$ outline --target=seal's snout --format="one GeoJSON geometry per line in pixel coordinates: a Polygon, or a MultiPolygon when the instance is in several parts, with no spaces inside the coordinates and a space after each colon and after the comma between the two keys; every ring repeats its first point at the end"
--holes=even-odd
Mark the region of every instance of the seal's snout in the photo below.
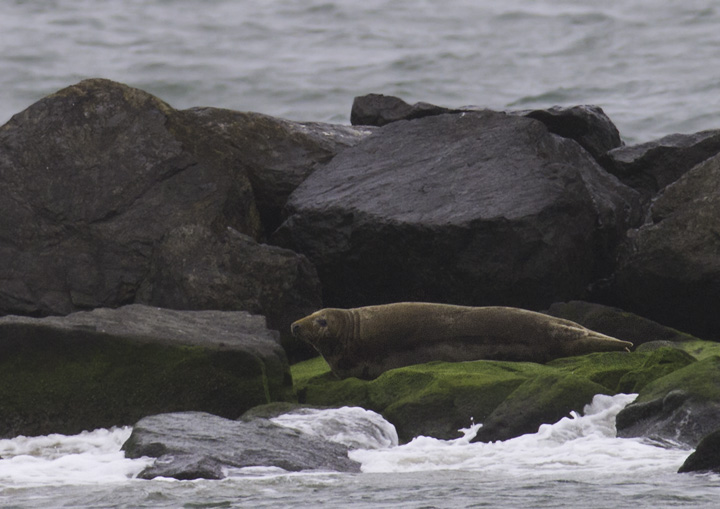
{"type": "Polygon", "coordinates": [[[298,337],[301,329],[300,325],[296,322],[291,325],[291,332],[294,337],[298,337]]]}

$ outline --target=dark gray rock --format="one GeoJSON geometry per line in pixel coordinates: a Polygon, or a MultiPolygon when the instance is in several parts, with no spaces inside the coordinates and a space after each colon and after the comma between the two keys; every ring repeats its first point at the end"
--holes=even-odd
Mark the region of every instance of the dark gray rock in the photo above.
{"type": "Polygon", "coordinates": [[[720,217],[720,154],[697,166],[662,191],[651,204],[649,222],[638,229],[629,230],[613,283],[615,303],[622,308],[690,333],[710,339],[720,337],[720,248],[720,236],[718,229],[720,217]]]}
{"type": "Polygon", "coordinates": [[[698,444],[696,449],[685,461],[678,471],[678,473],[698,472],[708,472],[710,471],[720,473],[720,429],[718,429],[703,438],[698,444]]]}
{"type": "Polygon", "coordinates": [[[607,152],[622,146],[622,141],[618,130],[610,119],[599,106],[591,105],[579,105],[571,107],[561,107],[557,106],[546,109],[518,112],[514,112],[543,122],[547,127],[549,131],[562,137],[575,140],[597,160],[607,152]]]}
{"type": "Polygon", "coordinates": [[[648,200],[659,191],[679,178],[695,166],[720,152],[720,130],[709,130],[691,134],[671,134],[660,139],[641,144],[617,148],[608,152],[601,160],[602,165],[626,184],[638,190],[648,200]]]}
{"type": "Polygon", "coordinates": [[[299,431],[275,424],[265,419],[257,419],[249,421],[235,421],[200,412],[183,412],[155,415],[142,419],[134,425],[132,434],[123,446],[126,456],[132,458],[147,456],[159,458],[154,464],[139,475],[144,478],[163,476],[173,477],[176,471],[185,472],[186,468],[179,468],[190,459],[200,463],[209,461],[212,466],[218,464],[228,467],[250,467],[255,466],[278,467],[288,471],[315,470],[349,472],[360,472],[360,464],[347,458],[347,447],[299,431]]]}
{"type": "Polygon", "coordinates": [[[580,324],[592,330],[623,340],[632,342],[635,348],[646,343],[655,342],[665,342],[664,346],[671,346],[675,342],[692,340],[697,339],[690,335],[621,309],[600,304],[582,301],[569,301],[571,302],[555,303],[545,312],[550,315],[570,320],[580,324]]]}
{"type": "Polygon", "coordinates": [[[292,401],[294,397],[287,359],[275,331],[267,330],[264,317],[241,312],[201,311],[173,311],[131,304],[117,309],[98,309],[91,312],[79,312],[63,317],[36,318],[9,316],[0,318],[0,437],[57,433],[72,434],[101,427],[131,424],[143,416],[167,411],[202,410],[235,419],[251,407],[273,401],[292,401]]]}
{"type": "Polygon", "coordinates": [[[0,313],[41,314],[66,314],[75,310],[131,303],[152,259],[153,247],[167,232],[186,224],[198,224],[210,227],[230,227],[256,238],[261,229],[249,179],[234,162],[233,147],[212,136],[192,116],[176,110],[145,92],[106,80],[87,80],[48,96],[12,118],[0,131],[0,279],[4,282],[0,295],[0,313]]]}
{"type": "Polygon", "coordinates": [[[250,179],[263,226],[267,234],[275,230],[281,222],[281,212],[291,192],[320,165],[328,162],[339,152],[356,144],[373,131],[370,127],[356,127],[319,123],[300,123],[256,113],[250,113],[214,108],[193,108],[185,112],[193,116],[219,140],[232,146],[237,165],[245,170],[250,179]]]}
{"type": "Polygon", "coordinates": [[[380,127],[401,120],[409,120],[447,113],[459,112],[460,110],[446,108],[422,102],[411,105],[399,98],[380,94],[367,94],[367,95],[355,97],[351,111],[351,124],[356,125],[380,127]]]}
{"type": "MultiPolygon", "coordinates": [[[[600,107],[592,105],[580,105],[571,107],[556,106],[551,108],[538,110],[510,111],[509,114],[524,116],[538,120],[544,123],[550,132],[566,138],[575,140],[595,158],[602,156],[607,152],[622,145],[620,135],[616,127],[600,107]]],[[[473,106],[465,106],[453,109],[422,102],[411,105],[397,97],[378,94],[368,94],[354,98],[351,113],[351,121],[352,125],[381,126],[401,120],[409,120],[449,113],[477,112],[483,109],[473,106]]]]}
{"type": "Polygon", "coordinates": [[[317,353],[290,336],[290,323],[322,307],[320,285],[315,269],[307,258],[292,251],[273,246],[257,243],[254,239],[231,229],[219,234],[199,225],[189,225],[177,228],[166,235],[155,250],[149,271],[135,297],[138,302],[174,309],[187,309],[246,310],[253,313],[266,315],[269,327],[281,332],[283,343],[292,359],[307,358],[317,353]]]}
{"type": "Polygon", "coordinates": [[[292,194],[288,203],[289,216],[273,237],[275,243],[305,254],[318,269],[326,304],[343,307],[406,300],[449,302],[460,304],[505,304],[536,309],[583,295],[588,284],[609,269],[612,251],[620,235],[636,220],[636,193],[603,171],[579,144],[549,133],[546,127],[536,120],[487,111],[432,116],[411,121],[395,122],[379,129],[359,144],[342,152],[323,168],[317,170],[292,194]]]}

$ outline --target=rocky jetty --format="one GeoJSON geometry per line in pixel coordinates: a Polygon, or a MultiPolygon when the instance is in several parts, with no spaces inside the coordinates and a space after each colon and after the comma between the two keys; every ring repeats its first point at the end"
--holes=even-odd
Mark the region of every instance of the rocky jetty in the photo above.
{"type": "MultiPolygon", "coordinates": [[[[374,94],[354,99],[351,126],[296,122],[256,113],[209,108],[178,110],[146,92],[110,80],[92,79],[70,86],[35,103],[0,128],[0,317],[0,347],[3,351],[0,435],[72,432],[92,427],[134,423],[143,417],[201,412],[232,419],[254,405],[290,399],[331,406],[354,404],[383,413],[406,441],[419,433],[449,439],[472,418],[484,424],[478,440],[501,440],[529,432],[583,407],[597,393],[638,392],[638,399],[618,415],[619,434],[693,447],[716,428],[720,405],[717,382],[720,330],[720,234],[720,137],[718,130],[671,136],[637,146],[624,146],[616,128],[600,107],[589,105],[500,112],[474,107],[449,108],[374,94]],[[550,313],[635,344],[635,351],[559,359],[550,363],[432,363],[389,371],[374,381],[334,380],[320,358],[293,365],[291,377],[287,363],[312,355],[289,336],[289,324],[323,306],[353,307],[411,300],[470,305],[510,305],[550,313]]],[[[217,477],[227,463],[180,451],[172,461],[178,476],[217,477]]]]}

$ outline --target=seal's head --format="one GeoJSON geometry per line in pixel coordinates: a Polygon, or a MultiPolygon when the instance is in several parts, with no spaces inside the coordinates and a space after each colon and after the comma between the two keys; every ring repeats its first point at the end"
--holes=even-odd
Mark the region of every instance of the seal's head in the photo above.
{"type": "Polygon", "coordinates": [[[336,353],[340,350],[347,337],[348,324],[351,319],[347,310],[329,308],[318,311],[293,323],[290,328],[293,336],[306,342],[313,346],[316,350],[324,356],[336,353]]]}

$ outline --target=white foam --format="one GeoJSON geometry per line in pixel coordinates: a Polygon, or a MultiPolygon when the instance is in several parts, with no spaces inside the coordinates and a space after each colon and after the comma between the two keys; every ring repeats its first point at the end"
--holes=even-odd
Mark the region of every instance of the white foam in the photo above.
{"type": "Polygon", "coordinates": [[[380,449],[398,446],[398,436],[394,426],[375,412],[358,407],[343,407],[335,409],[299,409],[271,419],[275,423],[346,445],[352,449],[380,449]]]}
{"type": "Polygon", "coordinates": [[[59,484],[86,484],[124,482],[138,473],[150,463],[150,459],[126,459],[120,448],[130,435],[131,427],[100,429],[71,436],[57,434],[35,437],[18,436],[17,438],[0,440],[0,486],[43,486],[59,484]]]}
{"type": "Polygon", "coordinates": [[[427,437],[418,437],[406,445],[387,450],[358,450],[349,452],[350,457],[361,463],[363,472],[412,472],[434,470],[458,470],[481,471],[493,476],[513,476],[520,475],[533,477],[549,475],[573,479],[592,479],[593,475],[619,475],[644,472],[651,473],[676,471],[688,454],[687,450],[658,448],[637,439],[616,439],[615,415],[637,396],[621,394],[611,397],[597,394],[591,404],[585,407],[583,416],[574,413],[554,424],[541,426],[537,433],[524,435],[504,442],[484,443],[468,443],[480,425],[473,426],[465,436],[456,440],[445,441],[427,437]]]}

